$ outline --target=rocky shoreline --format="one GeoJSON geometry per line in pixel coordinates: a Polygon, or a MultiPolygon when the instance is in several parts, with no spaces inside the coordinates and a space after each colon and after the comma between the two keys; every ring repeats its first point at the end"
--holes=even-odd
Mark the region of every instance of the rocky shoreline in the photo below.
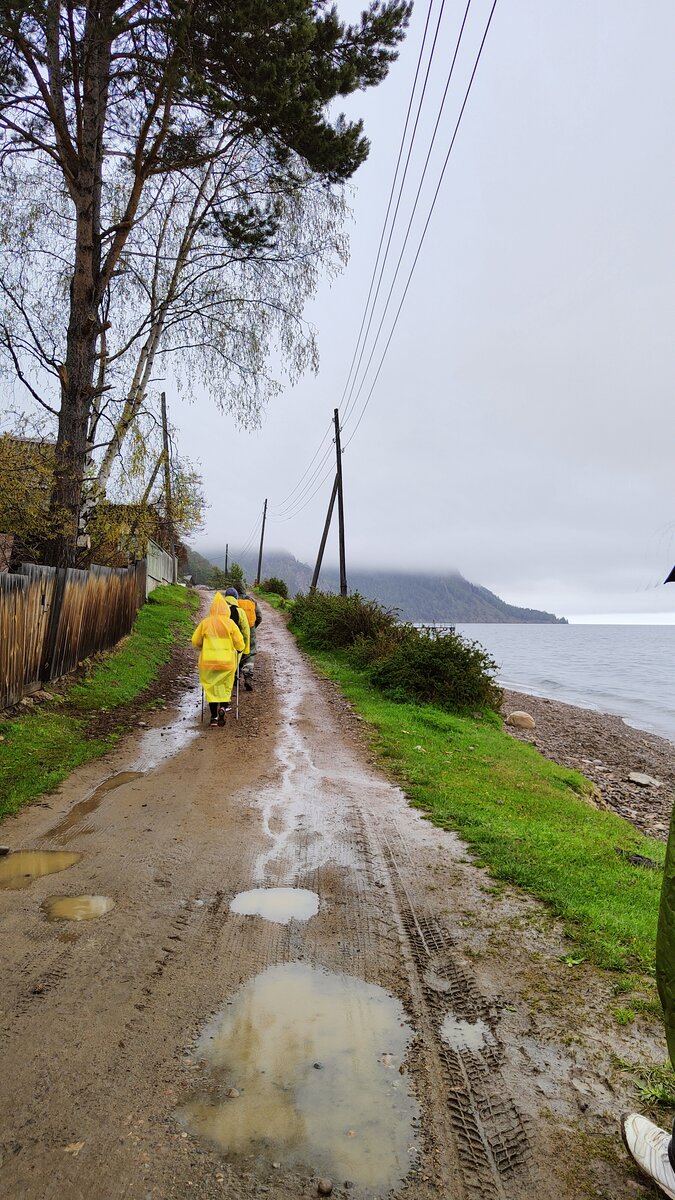
{"type": "Polygon", "coordinates": [[[577,707],[553,700],[505,690],[503,708],[504,715],[516,710],[528,712],[535,720],[535,729],[526,730],[504,725],[507,731],[521,740],[532,743],[543,755],[562,765],[579,770],[599,788],[604,805],[630,821],[642,832],[662,840],[667,839],[675,793],[675,744],[654,734],[630,727],[619,717],[577,707]],[[640,773],[651,777],[655,782],[642,786],[628,779],[631,773],[640,773]]]}

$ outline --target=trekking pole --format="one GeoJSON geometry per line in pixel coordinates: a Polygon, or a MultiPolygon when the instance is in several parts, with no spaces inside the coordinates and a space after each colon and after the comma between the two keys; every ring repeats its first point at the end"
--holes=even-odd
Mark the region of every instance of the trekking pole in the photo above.
{"type": "Polygon", "coordinates": [[[204,724],[203,723],[204,709],[204,690],[202,686],[201,691],[201,716],[200,723],[204,724]]]}
{"type": "Polygon", "coordinates": [[[239,721],[239,672],[240,654],[237,657],[236,690],[236,720],[239,721]]]}

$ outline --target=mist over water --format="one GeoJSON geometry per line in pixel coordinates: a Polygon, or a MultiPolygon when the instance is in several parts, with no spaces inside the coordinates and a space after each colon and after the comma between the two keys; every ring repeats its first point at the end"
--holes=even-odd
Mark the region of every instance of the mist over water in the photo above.
{"type": "Polygon", "coordinates": [[[478,641],[492,655],[499,667],[497,678],[504,687],[619,716],[632,726],[650,731],[675,741],[675,626],[595,625],[577,625],[457,624],[455,630],[469,640],[478,641]]]}

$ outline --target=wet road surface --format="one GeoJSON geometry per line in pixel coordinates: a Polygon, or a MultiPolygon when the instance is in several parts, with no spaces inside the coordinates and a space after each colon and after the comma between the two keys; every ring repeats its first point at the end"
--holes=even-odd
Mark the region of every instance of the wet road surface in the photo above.
{"type": "MultiPolygon", "coordinates": [[[[572,1128],[580,1115],[572,1075],[584,1081],[587,1117],[599,1122],[611,1098],[593,1055],[562,1051],[554,1016],[539,1025],[518,1007],[543,940],[528,924],[532,902],[487,900],[486,879],[456,837],[427,825],[370,761],[358,724],[330,684],[316,678],[285,629],[282,617],[266,608],[254,694],[242,696],[240,720],[215,731],[199,723],[200,691],[195,681],[176,711],[110,756],[75,773],[56,795],[2,825],[2,840],[17,850],[59,851],[66,869],[0,887],[2,1074],[0,1116],[0,1194],[12,1200],[150,1200],[155,1197],[311,1197],[320,1177],[332,1179],[334,1196],[510,1200],[595,1195],[550,1166],[558,1135],[551,1109],[572,1128]],[[86,919],[70,919],[63,897],[100,902],[86,919]],[[481,959],[487,932],[504,931],[507,944],[481,959]],[[541,1074],[555,1082],[543,1103],[541,1074]]],[[[608,1195],[641,1194],[616,1187],[626,1179],[621,1164],[595,1172],[608,1195]]],[[[0,861],[10,878],[12,855],[0,861]]]]}

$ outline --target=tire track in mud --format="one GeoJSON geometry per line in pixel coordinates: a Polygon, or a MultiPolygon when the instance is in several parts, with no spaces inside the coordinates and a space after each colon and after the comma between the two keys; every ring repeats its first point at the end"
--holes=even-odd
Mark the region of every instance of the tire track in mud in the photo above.
{"type": "Polygon", "coordinates": [[[371,817],[370,835],[382,855],[401,924],[401,934],[408,947],[413,976],[412,1002],[418,1027],[444,1078],[447,1107],[467,1197],[485,1200],[531,1200],[535,1185],[526,1121],[510,1095],[500,1068],[504,1052],[495,1030],[497,1015],[458,959],[452,934],[437,917],[428,917],[413,903],[405,872],[412,869],[412,859],[394,819],[375,827],[371,817]],[[441,1035],[441,1027],[448,1014],[472,1025],[482,1021],[488,1029],[482,1048],[452,1047],[441,1035]]]}

